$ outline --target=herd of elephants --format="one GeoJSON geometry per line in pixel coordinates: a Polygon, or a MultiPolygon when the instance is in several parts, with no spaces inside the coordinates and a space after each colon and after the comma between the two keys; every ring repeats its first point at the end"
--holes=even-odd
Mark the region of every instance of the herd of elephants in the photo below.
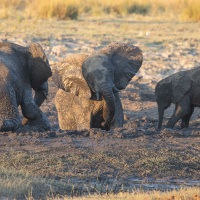
{"type": "MultiPolygon", "coordinates": [[[[51,76],[58,89],[55,98],[55,105],[57,110],[59,126],[61,130],[80,130],[94,128],[99,128],[105,130],[109,130],[116,127],[122,127],[124,122],[124,115],[122,105],[118,91],[125,89],[126,87],[142,65],[143,59],[143,54],[139,47],[133,45],[128,43],[120,43],[114,42],[95,53],[91,54],[80,54],[68,55],[63,61],[50,65],[43,48],[37,43],[33,43],[28,46],[22,46],[11,42],[3,41],[0,44],[0,132],[15,131],[25,125],[34,126],[42,126],[44,130],[49,130],[51,126],[45,114],[41,111],[40,107],[48,95],[48,80],[51,76]],[[20,117],[19,108],[20,105],[23,119],[20,117]],[[34,89],[34,95],[31,93],[34,89]]],[[[195,107],[200,107],[200,66],[190,70],[178,72],[167,77],[157,83],[155,90],[156,101],[158,106],[158,130],[162,125],[164,112],[172,103],[175,104],[175,109],[166,126],[168,128],[173,128],[176,123],[181,119],[181,128],[189,127],[189,121],[195,107]]]]}

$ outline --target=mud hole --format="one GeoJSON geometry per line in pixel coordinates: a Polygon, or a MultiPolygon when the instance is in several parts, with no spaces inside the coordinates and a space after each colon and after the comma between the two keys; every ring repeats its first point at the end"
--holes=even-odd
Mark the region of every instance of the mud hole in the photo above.
{"type": "MultiPolygon", "coordinates": [[[[142,67],[138,74],[133,79],[126,89],[120,93],[124,110],[125,118],[125,123],[123,128],[118,128],[107,132],[96,129],[81,131],[63,131],[59,129],[56,109],[54,103],[54,99],[57,89],[51,79],[49,81],[49,93],[48,98],[41,107],[42,111],[46,114],[52,126],[51,131],[41,132],[35,128],[26,126],[14,133],[9,132],[0,134],[0,161],[3,166],[16,169],[24,169],[32,174],[57,180],[73,183],[77,190],[88,190],[83,186],[85,185],[92,191],[118,191],[122,189],[127,190],[139,187],[146,189],[158,189],[162,190],[176,188],[185,185],[185,186],[200,185],[200,159],[199,155],[200,145],[200,117],[199,109],[196,108],[191,120],[190,128],[181,130],[178,122],[174,130],[166,129],[165,124],[172,113],[174,109],[172,105],[165,113],[163,129],[160,131],[156,131],[157,121],[157,109],[154,94],[154,89],[157,81],[169,74],[181,70],[188,69],[197,65],[200,61],[199,37],[194,42],[194,36],[189,35],[190,32],[195,30],[197,25],[189,26],[188,33],[184,38],[176,37],[177,41],[172,43],[173,38],[168,40],[172,27],[175,34],[179,34],[179,26],[188,26],[185,24],[178,25],[170,24],[163,24],[164,30],[162,34],[168,38],[163,42],[156,42],[154,38],[150,39],[145,36],[134,40],[130,35],[133,33],[118,36],[115,32],[112,39],[108,37],[112,33],[106,33],[104,40],[94,38],[88,39],[86,35],[78,35],[76,41],[76,33],[68,34],[61,34],[58,36],[52,37],[54,29],[48,33],[46,37],[39,31],[33,39],[30,33],[19,33],[20,39],[11,31],[7,30],[7,36],[0,32],[0,39],[5,39],[21,44],[26,44],[31,41],[36,41],[41,43],[44,47],[51,63],[58,61],[65,57],[69,53],[92,52],[104,46],[112,41],[120,40],[126,42],[132,42],[140,47],[144,53],[144,62],[142,67]]],[[[138,32],[133,34],[139,35],[141,31],[151,30],[153,35],[155,28],[162,25],[154,23],[142,25],[136,23],[131,25],[130,30],[138,28],[138,32]],[[145,26],[150,26],[143,30],[145,26]]],[[[65,29],[69,31],[76,24],[62,22],[65,29]]],[[[105,29],[111,26],[112,22],[102,22],[105,29]]],[[[76,22],[78,27],[83,27],[85,21],[76,22]]],[[[53,22],[45,22],[47,27],[53,22]]],[[[113,22],[115,24],[122,22],[113,22]]]]}

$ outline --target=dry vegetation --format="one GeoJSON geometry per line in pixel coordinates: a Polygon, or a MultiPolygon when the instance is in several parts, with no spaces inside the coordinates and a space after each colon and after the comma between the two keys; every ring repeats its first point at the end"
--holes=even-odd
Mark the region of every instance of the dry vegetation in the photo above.
{"type": "Polygon", "coordinates": [[[0,18],[7,18],[12,17],[20,19],[33,17],[34,18],[46,18],[69,19],[76,19],[82,16],[114,16],[120,17],[134,14],[154,16],[165,17],[168,19],[176,19],[178,18],[182,20],[196,21],[200,20],[200,0],[170,0],[166,1],[160,0],[145,0],[141,1],[137,0],[120,0],[116,1],[110,0],[89,0],[85,1],[79,0],[42,0],[34,0],[30,1],[26,0],[0,0],[0,18]]]}
{"type": "MultiPolygon", "coordinates": [[[[170,191],[163,193],[165,192],[157,191],[153,191],[147,192],[138,190],[133,192],[125,193],[122,192],[118,194],[114,194],[102,195],[103,196],[97,195],[92,195],[87,197],[75,198],[73,199],[76,200],[120,200],[198,200],[200,199],[199,188],[182,188],[184,189],[170,191]]],[[[64,198],[64,200],[68,199],[66,198],[64,198]]]]}
{"type": "MultiPolygon", "coordinates": [[[[156,131],[157,111],[153,93],[156,82],[162,78],[174,72],[191,68],[200,64],[200,27],[198,22],[180,22],[179,19],[183,20],[200,21],[200,0],[170,0],[166,1],[160,0],[120,0],[116,1],[92,0],[82,1],[48,0],[0,0],[0,40],[9,40],[25,46],[31,42],[39,42],[45,49],[51,63],[61,60],[69,53],[91,53],[114,41],[130,42],[141,47],[144,53],[144,63],[137,76],[121,94],[126,119],[124,128],[109,132],[94,130],[79,132],[59,131],[58,126],[57,115],[53,100],[57,89],[50,79],[50,85],[49,96],[41,108],[52,124],[52,130],[44,133],[39,133],[31,129],[16,133],[0,133],[0,200],[7,199],[65,199],[71,198],[79,200],[94,199],[115,199],[178,200],[200,200],[199,187],[188,187],[194,185],[199,186],[200,173],[199,169],[200,163],[199,150],[200,144],[199,129],[200,121],[198,111],[194,116],[189,129],[181,131],[177,125],[174,130],[164,129],[160,132],[156,131]],[[154,191],[159,184],[158,190],[169,190],[169,192],[154,191]],[[102,18],[90,18],[90,16],[101,16],[102,18]],[[69,18],[79,20],[56,20],[69,18]],[[187,187],[179,190],[180,185],[187,187]],[[47,21],[46,18],[58,18],[47,21]],[[118,18],[109,18],[111,15],[118,18]],[[36,18],[45,18],[43,21],[36,18]],[[168,19],[177,19],[172,22],[168,19]],[[171,191],[172,188],[178,189],[171,191]]],[[[172,109],[166,112],[164,122],[166,122],[172,109]]]]}
{"type": "MultiPolygon", "coordinates": [[[[167,190],[180,185],[189,186],[188,181],[194,181],[192,185],[199,185],[199,169],[200,162],[199,153],[200,142],[199,119],[193,120],[189,129],[182,132],[176,126],[174,131],[164,130],[160,132],[155,131],[157,116],[156,104],[153,95],[153,90],[157,81],[173,72],[193,67],[200,63],[200,28],[197,23],[170,22],[148,21],[136,21],[131,18],[104,19],[85,19],[74,21],[68,20],[27,20],[1,19],[0,28],[0,40],[4,39],[24,45],[34,42],[39,42],[44,48],[51,63],[60,60],[70,53],[93,52],[113,41],[131,42],[141,47],[144,53],[144,63],[139,72],[142,79],[135,78],[129,85],[125,91],[121,92],[122,100],[126,116],[125,128],[106,133],[99,130],[91,130],[84,132],[78,132],[59,131],[56,112],[54,104],[54,97],[57,89],[50,79],[49,95],[42,108],[52,124],[52,131],[44,133],[39,133],[33,130],[29,129],[21,133],[0,133],[0,197],[12,199],[28,199],[53,198],[58,196],[73,197],[89,195],[88,198],[93,199],[92,193],[101,194],[109,193],[109,196],[94,197],[98,199],[105,198],[115,198],[131,199],[137,189],[142,187],[146,190],[151,190],[152,185],[159,185],[159,189],[167,190]],[[125,194],[113,195],[121,190],[134,192],[129,195],[125,194]]],[[[184,200],[186,193],[190,192],[191,199],[198,199],[198,188],[193,188],[182,195],[184,200]]],[[[168,113],[163,121],[167,121],[168,113]]]]}

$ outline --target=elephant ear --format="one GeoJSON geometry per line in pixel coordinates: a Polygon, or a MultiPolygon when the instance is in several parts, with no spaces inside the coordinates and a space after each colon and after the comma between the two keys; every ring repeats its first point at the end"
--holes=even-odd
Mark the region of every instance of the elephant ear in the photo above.
{"type": "Polygon", "coordinates": [[[190,89],[192,85],[192,80],[189,76],[184,73],[178,73],[180,74],[176,74],[175,78],[172,79],[172,103],[176,104],[177,102],[181,100],[181,99],[190,89]]]}
{"type": "Polygon", "coordinates": [[[107,54],[105,55],[109,56],[110,60],[114,66],[114,82],[116,87],[120,90],[125,89],[128,84],[131,80],[132,78],[137,72],[140,68],[142,64],[143,60],[143,56],[142,52],[139,47],[130,44],[124,43],[111,43],[110,45],[101,50],[100,49],[100,53],[107,54]]]}
{"type": "Polygon", "coordinates": [[[65,91],[73,94],[76,96],[87,98],[89,99],[91,95],[91,94],[90,90],[82,74],[82,68],[81,68],[83,61],[89,56],[85,54],[73,54],[75,55],[70,55],[62,61],[54,64],[55,65],[52,65],[53,76],[52,77],[54,82],[57,86],[59,88],[65,91]]]}
{"type": "Polygon", "coordinates": [[[35,89],[37,89],[40,85],[48,80],[48,78],[52,76],[52,72],[50,67],[49,62],[42,47],[37,43],[33,43],[28,47],[29,57],[28,55],[29,65],[29,70],[30,74],[31,86],[35,89]]]}

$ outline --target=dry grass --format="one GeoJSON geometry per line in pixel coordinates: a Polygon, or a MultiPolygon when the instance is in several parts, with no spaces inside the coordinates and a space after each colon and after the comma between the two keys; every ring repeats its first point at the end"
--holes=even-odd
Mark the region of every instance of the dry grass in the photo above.
{"type": "Polygon", "coordinates": [[[162,17],[166,17],[169,19],[176,19],[196,21],[200,21],[200,0],[170,0],[166,1],[160,0],[145,0],[141,1],[137,0],[118,0],[117,2],[112,0],[89,0],[85,1],[77,0],[76,1],[70,0],[67,1],[63,0],[35,0],[31,1],[25,0],[13,0],[9,1],[5,0],[0,0],[1,7],[0,10],[0,18],[18,17],[19,18],[27,18],[31,17],[36,18],[46,18],[69,19],[77,19],[78,16],[115,16],[119,17],[134,14],[156,16],[162,17]]]}
{"type": "Polygon", "coordinates": [[[64,200],[68,199],[81,200],[99,200],[97,199],[106,200],[162,200],[200,200],[200,187],[187,187],[176,190],[168,191],[163,192],[154,190],[152,191],[144,191],[140,189],[134,189],[128,192],[122,192],[116,193],[109,189],[102,195],[100,190],[101,184],[98,189],[95,185],[95,195],[90,193],[92,187],[93,189],[92,182],[86,185],[80,186],[71,182],[66,182],[49,178],[44,178],[37,176],[31,174],[22,170],[7,169],[3,167],[0,167],[0,197],[12,199],[25,199],[29,200],[40,199],[56,200],[60,199],[64,200]]]}
{"type": "MultiPolygon", "coordinates": [[[[115,199],[123,197],[123,199],[131,199],[133,195],[135,200],[137,196],[144,197],[148,195],[143,192],[138,193],[132,192],[129,197],[127,193],[117,196],[112,195],[124,190],[123,191],[131,190],[133,189],[122,184],[119,180],[135,174],[138,176],[153,177],[163,177],[163,173],[166,176],[172,176],[175,174],[184,176],[185,170],[185,166],[189,167],[185,176],[191,176],[191,172],[198,171],[199,162],[198,155],[193,151],[185,151],[182,149],[179,151],[171,151],[168,149],[165,151],[152,151],[149,149],[145,150],[144,148],[136,150],[130,150],[126,154],[122,147],[118,152],[113,152],[106,149],[100,149],[95,143],[95,148],[79,149],[70,145],[66,145],[66,147],[49,148],[49,150],[43,151],[38,147],[38,152],[12,151],[5,153],[2,152],[0,158],[0,197],[19,198],[23,198],[24,195],[37,199],[47,197],[52,193],[56,195],[70,196],[74,197],[95,194],[93,193],[102,194],[108,193],[110,195],[103,198],[115,199]],[[110,181],[103,181],[108,179],[109,176],[110,181]]],[[[164,193],[155,192],[154,196],[159,194],[161,197],[164,193]]],[[[93,198],[89,196],[88,198],[93,199],[93,198]]],[[[192,196],[194,194],[190,192],[192,196]]],[[[94,198],[98,199],[99,197],[94,198]]]]}
{"type": "MultiPolygon", "coordinates": [[[[73,198],[75,200],[100,200],[98,199],[105,200],[199,200],[200,198],[200,189],[196,187],[192,188],[183,188],[179,190],[175,190],[166,192],[154,191],[147,192],[141,191],[135,191],[128,193],[124,193],[122,192],[118,194],[112,194],[99,196],[97,195],[92,195],[87,197],[73,198]]],[[[64,198],[64,200],[67,199],[69,198],[64,198]]]]}
{"type": "Polygon", "coordinates": [[[181,16],[183,20],[189,20],[196,21],[200,21],[200,1],[198,0],[189,0],[191,1],[187,1],[186,5],[183,10],[182,15],[183,16],[181,16]]]}
{"type": "Polygon", "coordinates": [[[28,3],[26,10],[26,15],[29,17],[35,17],[37,18],[38,16],[42,18],[49,18],[68,19],[66,18],[72,19],[76,19],[78,15],[78,8],[76,4],[74,1],[70,1],[58,0],[57,1],[53,0],[39,1],[41,0],[33,0],[35,1],[30,1],[30,3],[28,3]]]}

